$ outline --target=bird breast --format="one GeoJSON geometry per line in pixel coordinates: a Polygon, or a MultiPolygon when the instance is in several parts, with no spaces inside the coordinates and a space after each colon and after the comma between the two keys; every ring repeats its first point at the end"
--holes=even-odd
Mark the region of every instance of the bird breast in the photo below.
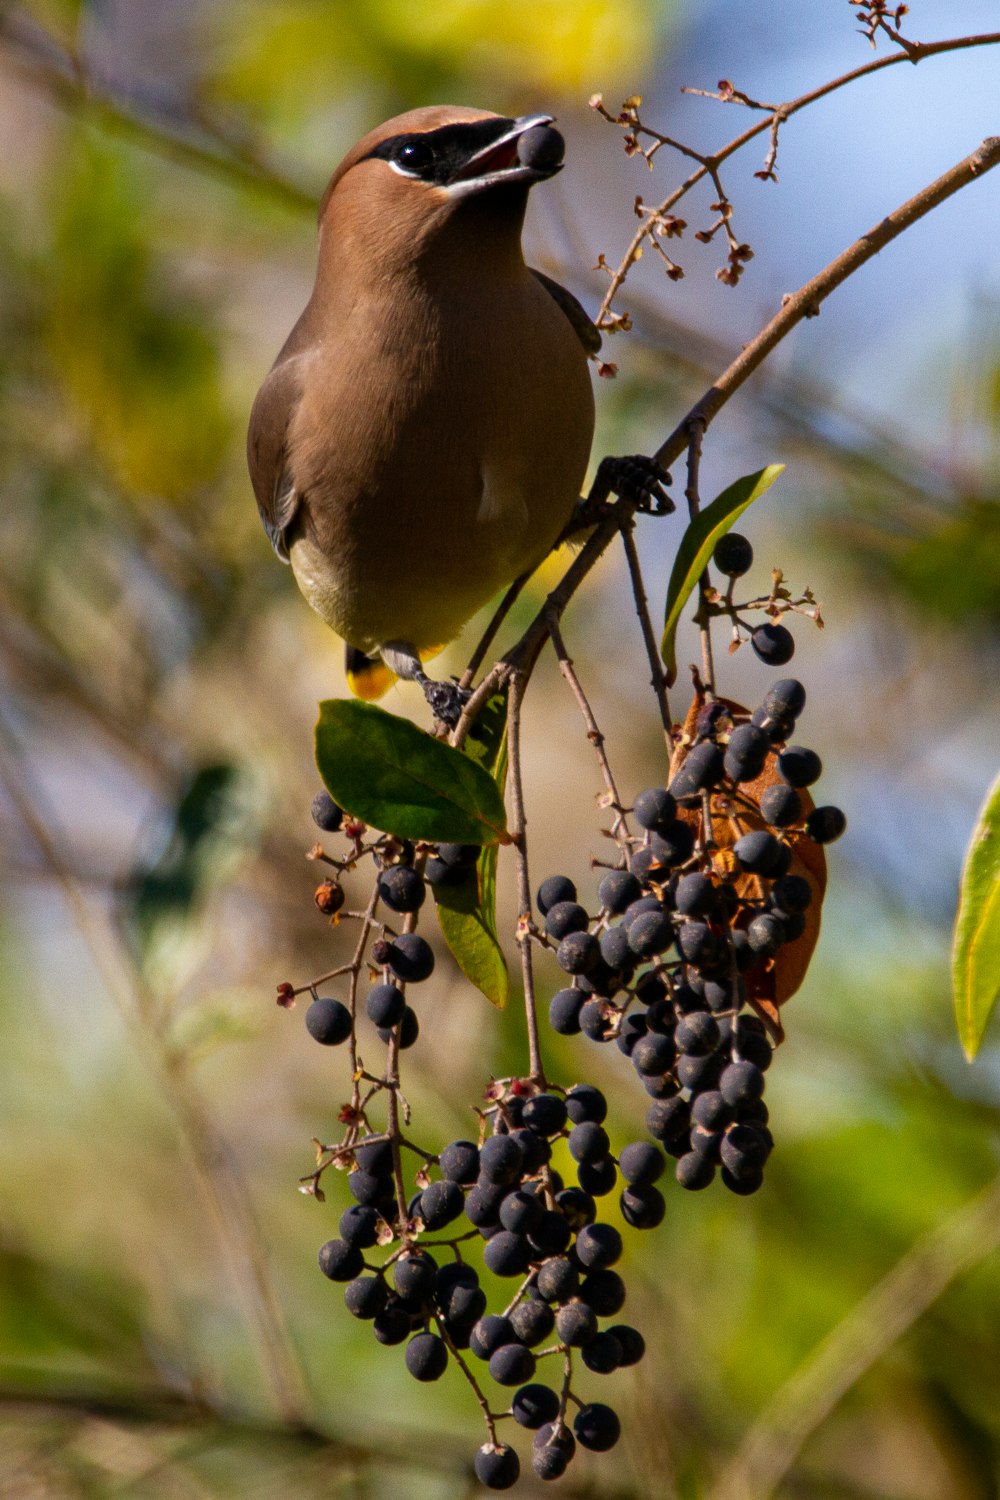
{"type": "Polygon", "coordinates": [[[415,274],[410,285],[375,288],[340,312],[305,357],[310,364],[289,437],[301,510],[290,551],[298,582],[314,608],[350,643],[371,651],[386,640],[403,639],[421,647],[442,644],[499,589],[543,560],[570,516],[584,477],[593,431],[593,399],[585,354],[566,316],[523,265],[515,275],[437,289],[415,274]]]}

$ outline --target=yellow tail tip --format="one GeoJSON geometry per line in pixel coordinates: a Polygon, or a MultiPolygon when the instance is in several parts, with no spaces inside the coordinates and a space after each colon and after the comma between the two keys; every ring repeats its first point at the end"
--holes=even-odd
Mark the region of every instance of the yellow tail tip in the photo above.
{"type": "Polygon", "coordinates": [[[374,701],[382,697],[394,683],[396,676],[379,657],[371,657],[354,647],[346,646],[345,667],[348,685],[353,695],[365,701],[374,701]]]}

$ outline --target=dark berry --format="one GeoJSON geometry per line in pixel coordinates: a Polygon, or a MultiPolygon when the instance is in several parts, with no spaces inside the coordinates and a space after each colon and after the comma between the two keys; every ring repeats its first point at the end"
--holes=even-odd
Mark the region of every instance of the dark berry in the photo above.
{"type": "Polygon", "coordinates": [[[366,999],[366,1011],[370,1020],[378,1027],[389,1029],[398,1024],[402,1019],[406,1006],[405,996],[396,986],[388,983],[379,983],[371,989],[366,999]]]}
{"type": "Polygon", "coordinates": [[[706,739],[692,748],[670,783],[670,791],[677,801],[684,801],[699,796],[702,790],[709,789],[717,785],[724,775],[724,754],[721,748],[712,741],[706,739]]]}
{"type": "Polygon", "coordinates": [[[481,846],[473,844],[455,844],[443,843],[438,846],[438,857],[447,866],[452,869],[468,871],[476,865],[481,851],[481,846]]]}
{"type": "Polygon", "coordinates": [[[587,1193],[595,1197],[604,1196],[613,1190],[617,1181],[617,1170],[613,1161],[608,1159],[581,1163],[578,1168],[577,1175],[579,1186],[587,1193]]]}
{"type": "Polygon", "coordinates": [[[499,1384],[505,1386],[518,1386],[531,1379],[535,1372],[535,1356],[522,1344],[518,1342],[501,1346],[490,1357],[488,1364],[490,1375],[499,1384]]]}
{"type": "Polygon", "coordinates": [[[592,1270],[584,1279],[579,1290],[579,1298],[594,1310],[598,1317],[615,1316],[625,1304],[626,1292],[624,1281],[616,1271],[609,1269],[592,1270]]]}
{"type": "Polygon", "coordinates": [[[672,944],[674,933],[669,916],[661,910],[643,912],[634,919],[627,930],[627,944],[632,953],[638,958],[643,960],[651,958],[661,953],[672,944]]]}
{"type": "Polygon", "coordinates": [[[467,1185],[475,1182],[479,1169],[479,1151],[473,1142],[459,1140],[451,1143],[442,1150],[439,1162],[440,1170],[445,1177],[460,1184],[467,1185]]]}
{"type": "Polygon", "coordinates": [[[518,1190],[507,1195],[501,1204],[499,1217],[503,1228],[515,1234],[527,1236],[537,1228],[545,1211],[544,1200],[534,1193],[518,1190]]]}
{"type": "Polygon", "coordinates": [[[545,1424],[553,1421],[558,1414],[560,1402],[558,1393],[549,1387],[535,1382],[525,1386],[514,1394],[511,1408],[515,1421],[522,1427],[536,1431],[545,1424]]]}
{"type": "Polygon", "coordinates": [[[486,1181],[497,1184],[511,1183],[521,1176],[523,1165],[523,1152],[519,1144],[507,1135],[495,1135],[486,1140],[480,1150],[480,1176],[486,1181]]]}
{"type": "Polygon", "coordinates": [[[367,1276],[362,1275],[349,1282],[345,1289],[344,1299],[349,1312],[355,1317],[362,1320],[373,1320],[385,1307],[388,1296],[388,1289],[382,1277],[373,1275],[367,1276]]]}
{"type": "MultiPolygon", "coordinates": [[[[404,1010],[398,1032],[400,1049],[405,1050],[414,1045],[419,1035],[419,1021],[415,1011],[408,1004],[404,1010]]],[[[393,1028],[377,1027],[377,1034],[384,1043],[388,1046],[393,1034],[393,1028]]]]}
{"type": "Polygon", "coordinates": [[[764,912],[759,914],[752,919],[747,928],[747,936],[751,949],[761,957],[770,957],[787,941],[786,929],[782,920],[773,914],[764,912]]]}
{"type": "Polygon", "coordinates": [[[688,963],[700,967],[710,968],[717,964],[723,950],[719,937],[703,922],[687,920],[677,930],[676,938],[678,950],[688,963]]]}
{"type": "Polygon", "coordinates": [[[634,816],[639,825],[646,830],[660,832],[674,821],[676,814],[676,801],[669,791],[661,787],[653,787],[642,792],[636,797],[633,807],[634,816]]]}
{"type": "Polygon", "coordinates": [[[830,843],[841,837],[847,826],[847,819],[842,810],[834,806],[821,806],[813,809],[806,818],[806,834],[818,844],[830,843]]]}
{"type": "Polygon", "coordinates": [[[533,1252],[531,1258],[547,1257],[559,1254],[567,1248],[572,1232],[569,1223],[563,1214],[555,1210],[546,1210],[537,1226],[529,1235],[529,1242],[533,1252]]]}
{"type": "Polygon", "coordinates": [[[610,1148],[609,1138],[603,1126],[592,1120],[585,1120],[571,1130],[568,1137],[569,1152],[578,1163],[594,1162],[606,1158],[610,1148]]]}
{"type": "Polygon", "coordinates": [[[520,1475],[520,1463],[517,1453],[512,1447],[502,1444],[497,1446],[487,1443],[478,1450],[474,1462],[474,1470],[477,1478],[484,1487],[495,1490],[502,1490],[510,1488],[516,1483],[520,1475]]]}
{"type": "Polygon", "coordinates": [[[523,1120],[524,1126],[542,1136],[551,1136],[561,1130],[567,1119],[567,1108],[563,1099],[557,1095],[549,1093],[543,1093],[526,1100],[523,1112],[523,1120]]]}
{"type": "Polygon", "coordinates": [[[426,890],[424,879],[415,869],[404,865],[396,865],[382,872],[378,882],[379,894],[384,903],[393,911],[399,913],[409,913],[418,910],[425,900],[426,890]]]}
{"type": "Polygon", "coordinates": [[[519,1340],[528,1347],[533,1347],[547,1339],[553,1330],[555,1320],[553,1312],[546,1301],[537,1299],[533,1300],[524,1299],[510,1312],[510,1319],[519,1340]]]}
{"type": "Polygon", "coordinates": [[[725,753],[724,764],[726,775],[736,782],[755,780],[761,773],[771,746],[770,738],[766,732],[750,723],[740,725],[733,730],[725,753]]]}
{"type": "Polygon", "coordinates": [[[601,1403],[591,1403],[579,1409],[574,1420],[574,1431],[577,1439],[583,1447],[596,1452],[604,1452],[613,1448],[619,1439],[621,1431],[620,1421],[613,1409],[601,1403]]]}
{"type": "Polygon", "coordinates": [[[305,1022],[307,1029],[312,1037],[323,1045],[330,1046],[340,1045],[350,1036],[352,1028],[352,1019],[349,1009],[338,1000],[327,998],[322,998],[314,1001],[306,1011],[305,1022]]]}
{"type": "Polygon", "coordinates": [[[802,815],[802,801],[797,791],[790,785],[783,783],[776,783],[766,788],[760,799],[760,811],[764,821],[772,827],[785,828],[798,823],[802,815]]]}
{"type": "Polygon", "coordinates": [[[608,1331],[599,1332],[582,1349],[582,1360],[586,1368],[597,1374],[610,1374],[622,1365],[622,1348],[617,1338],[608,1331]]]}
{"type": "Polygon", "coordinates": [[[577,1259],[583,1267],[589,1270],[604,1269],[613,1265],[621,1255],[623,1246],[620,1233],[611,1224],[595,1223],[580,1230],[577,1237],[575,1249],[577,1259]]]}
{"type": "Polygon", "coordinates": [[[697,1151],[691,1151],[679,1159],[675,1171],[676,1177],[681,1186],[689,1190],[700,1190],[709,1186],[715,1176],[715,1166],[708,1157],[697,1151]]]}
{"type": "Polygon", "coordinates": [[[579,1187],[568,1187],[557,1193],[555,1201],[556,1207],[570,1225],[571,1229],[575,1230],[595,1221],[597,1214],[596,1204],[593,1197],[579,1187]]]}
{"type": "Polygon", "coordinates": [[[521,1148],[523,1159],[523,1175],[533,1176],[550,1160],[552,1149],[547,1139],[532,1129],[520,1128],[510,1133],[512,1137],[521,1148]]]}
{"type": "Polygon", "coordinates": [[[810,786],[818,780],[822,772],[822,761],[816,752],[803,746],[793,745],[781,752],[778,758],[778,770],[783,779],[791,786],[800,789],[810,786]]]}
{"type": "Polygon", "coordinates": [[[622,1351],[621,1366],[628,1367],[639,1363],[644,1356],[646,1347],[644,1338],[639,1331],[630,1325],[618,1324],[609,1328],[607,1332],[616,1339],[622,1351]]]}
{"type": "Polygon", "coordinates": [[[738,1174],[723,1166],[721,1173],[721,1179],[724,1185],[732,1192],[740,1196],[748,1196],[759,1190],[763,1183],[764,1172],[762,1165],[749,1166],[738,1174]]]}
{"type": "Polygon", "coordinates": [[[598,1330],[598,1319],[591,1307],[577,1300],[573,1300],[560,1307],[555,1317],[555,1324],[557,1336],[560,1342],[571,1347],[582,1347],[594,1337],[598,1330]]]}
{"type": "Polygon", "coordinates": [[[630,904],[641,896],[641,886],[637,878],[631,873],[625,870],[613,870],[604,875],[598,887],[598,899],[603,909],[613,915],[622,914],[630,904]]]}
{"type": "Polygon", "coordinates": [[[351,1281],[360,1274],[363,1268],[363,1257],[359,1246],[341,1239],[334,1239],[325,1243],[319,1251],[318,1260],[321,1271],[331,1280],[339,1282],[351,1281]]]}
{"type": "Polygon", "coordinates": [[[804,912],[812,902],[812,887],[806,877],[788,874],[775,881],[771,891],[771,899],[774,905],[783,912],[789,914],[804,912]]]}
{"type": "Polygon", "coordinates": [[[482,1288],[474,1284],[461,1283],[452,1287],[445,1296],[438,1295],[442,1313],[451,1328],[462,1327],[469,1330],[485,1313],[487,1302],[485,1293],[482,1288]]]}
{"type": "Polygon", "coordinates": [[[794,639],[787,627],[772,622],[768,622],[754,630],[751,636],[751,646],[758,658],[767,665],[775,667],[785,665],[793,656],[795,647],[794,639]]]}
{"type": "Polygon", "coordinates": [[[624,1147],[620,1153],[618,1165],[627,1183],[631,1185],[650,1184],[658,1180],[665,1168],[665,1162],[662,1152],[650,1142],[635,1142],[624,1147]]]}
{"type": "Polygon", "coordinates": [[[437,1283],[438,1267],[432,1256],[423,1251],[414,1250],[403,1253],[393,1265],[393,1285],[397,1295],[403,1298],[420,1301],[431,1297],[435,1290],[437,1283]]]}
{"type": "Polygon", "coordinates": [[[806,692],[802,683],[795,679],[781,679],[773,684],[767,691],[764,707],[777,716],[797,717],[802,713],[806,700],[806,692]]]}
{"type": "Polygon", "coordinates": [[[542,915],[546,915],[552,907],[561,902],[575,902],[577,898],[577,891],[575,885],[568,877],[556,875],[545,880],[539,888],[536,897],[537,906],[542,915]]]}
{"type": "Polygon", "coordinates": [[[595,999],[586,1002],[579,1011],[580,1030],[592,1040],[601,1042],[610,1040],[613,1032],[614,1018],[618,1013],[613,1007],[609,1009],[605,1000],[595,999]]]}
{"type": "Polygon", "coordinates": [[[561,1478],[576,1451],[576,1441],[568,1428],[553,1421],[545,1424],[537,1431],[533,1444],[532,1466],[539,1479],[549,1481],[561,1478]]]}
{"type": "Polygon", "coordinates": [[[629,944],[629,929],[622,925],[617,925],[605,930],[599,937],[601,957],[611,970],[621,972],[633,963],[633,952],[629,944]]]}
{"type": "Polygon", "coordinates": [[[683,876],[678,880],[674,900],[675,910],[683,916],[698,917],[703,916],[710,912],[716,904],[717,892],[714,882],[706,875],[699,873],[693,873],[683,876]]]}
{"type": "Polygon", "coordinates": [[[638,918],[646,913],[661,913],[664,909],[662,904],[658,897],[651,895],[646,895],[631,903],[623,914],[621,928],[627,932],[638,918]]]}
{"type": "Polygon", "coordinates": [[[651,1105],[646,1118],[646,1127],[652,1137],[661,1141],[676,1140],[686,1133],[690,1125],[689,1104],[683,1099],[675,1095],[658,1100],[651,1105]]]}
{"type": "Polygon", "coordinates": [[[743,1061],[731,1063],[725,1068],[720,1077],[719,1087],[723,1097],[727,1103],[735,1107],[760,1098],[764,1090],[765,1084],[764,1073],[751,1062],[743,1061]]]}
{"type": "Polygon", "coordinates": [[[530,1257],[530,1248],[526,1239],[520,1235],[502,1229],[488,1240],[484,1250],[484,1262],[488,1269],[499,1277],[510,1277],[522,1275],[527,1269],[530,1257]]]}
{"type": "Polygon", "coordinates": [[[362,1250],[373,1247],[377,1242],[379,1226],[382,1222],[381,1217],[372,1206],[352,1205],[342,1213],[339,1223],[340,1237],[349,1244],[362,1250]]]}
{"type": "Polygon", "coordinates": [[[551,1000],[548,1013],[550,1026],[558,1035],[577,1035],[581,1030],[580,1013],[585,1001],[585,994],[579,989],[569,988],[558,991],[551,1000]]]}
{"type": "Polygon", "coordinates": [[[430,1183],[421,1193],[417,1213],[428,1230],[437,1231],[456,1220],[463,1212],[465,1204],[464,1194],[460,1185],[448,1178],[430,1183]]]}
{"type": "Polygon", "coordinates": [[[600,950],[598,941],[590,932],[576,931],[565,936],[559,944],[556,955],[557,962],[564,971],[571,974],[584,974],[595,966],[600,957],[600,950]]]}
{"type": "Polygon", "coordinates": [[[728,532],[719,538],[713,551],[712,560],[715,566],[724,574],[731,577],[737,577],[747,573],[752,565],[754,555],[751,543],[744,535],[734,532],[728,532]]]}
{"type": "Polygon", "coordinates": [[[316,794],[313,800],[311,808],[311,816],[319,828],[326,832],[332,833],[338,831],[342,824],[344,814],[342,809],[335,803],[329,793],[324,790],[316,794]]]}
{"type": "Polygon", "coordinates": [[[707,1131],[714,1132],[722,1130],[735,1118],[734,1108],[726,1102],[719,1090],[707,1090],[696,1095],[691,1101],[691,1117],[693,1121],[707,1131]]]}
{"type": "Polygon", "coordinates": [[[620,1206],[623,1217],[630,1226],[640,1230],[656,1228],[663,1220],[666,1207],[664,1198],[658,1188],[650,1184],[637,1184],[626,1189],[621,1195],[620,1206]]]}
{"type": "Polygon", "coordinates": [[[650,1032],[638,1039],[631,1053],[633,1065],[638,1073],[644,1077],[654,1077],[663,1075],[671,1069],[675,1060],[676,1052],[672,1035],[654,1032],[650,1032]]]}
{"type": "Polygon", "coordinates": [[[394,1196],[393,1184],[390,1179],[355,1170],[348,1175],[348,1188],[356,1203],[370,1205],[378,1208],[386,1207],[392,1203],[394,1196]]]}
{"type": "Polygon", "coordinates": [[[714,1017],[706,1011],[695,1011],[682,1017],[677,1025],[675,1033],[675,1042],[678,1049],[690,1055],[699,1056],[712,1052],[718,1044],[720,1037],[718,1024],[714,1017]]]}
{"type": "Polygon", "coordinates": [[[588,1084],[578,1084],[569,1090],[565,1098],[568,1116],[576,1125],[589,1120],[600,1125],[607,1116],[607,1101],[603,1093],[597,1088],[588,1084]]]}
{"type": "Polygon", "coordinates": [[[579,1274],[572,1262],[562,1257],[554,1257],[544,1261],[539,1268],[536,1279],[536,1285],[540,1294],[549,1301],[565,1301],[576,1292],[579,1281],[579,1274]]]}
{"type": "Polygon", "coordinates": [[[753,873],[766,875],[772,873],[780,861],[783,847],[775,836],[764,830],[755,830],[741,836],[733,846],[733,852],[743,869],[753,873]]]}
{"type": "Polygon", "coordinates": [[[545,915],[545,929],[547,934],[558,941],[573,932],[581,932],[587,929],[589,918],[584,906],[573,901],[561,901],[550,907],[545,915]]]}
{"type": "Polygon", "coordinates": [[[426,980],[433,971],[435,962],[433,951],[425,939],[417,933],[403,933],[390,943],[387,963],[399,979],[405,982],[418,983],[426,980]]]}
{"type": "Polygon", "coordinates": [[[482,1360],[487,1361],[495,1351],[504,1345],[516,1342],[516,1335],[509,1319],[504,1316],[491,1314],[480,1318],[473,1328],[470,1346],[472,1353],[482,1360]]]}
{"type": "Polygon", "coordinates": [[[403,1343],[412,1331],[413,1322],[410,1312],[396,1299],[390,1296],[385,1307],[372,1321],[372,1330],[377,1341],[384,1346],[394,1346],[403,1343]]]}

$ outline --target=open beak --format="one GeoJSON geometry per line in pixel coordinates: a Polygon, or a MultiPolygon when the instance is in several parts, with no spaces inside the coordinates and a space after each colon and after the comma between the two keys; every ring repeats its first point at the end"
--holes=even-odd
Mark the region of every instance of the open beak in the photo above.
{"type": "Polygon", "coordinates": [[[519,160],[518,149],[520,139],[528,130],[553,124],[554,117],[542,114],[521,117],[513,121],[511,128],[498,139],[473,155],[450,178],[445,188],[451,197],[462,197],[481,192],[500,184],[525,182],[529,184],[549,178],[562,168],[561,162],[542,167],[526,165],[519,160]]]}

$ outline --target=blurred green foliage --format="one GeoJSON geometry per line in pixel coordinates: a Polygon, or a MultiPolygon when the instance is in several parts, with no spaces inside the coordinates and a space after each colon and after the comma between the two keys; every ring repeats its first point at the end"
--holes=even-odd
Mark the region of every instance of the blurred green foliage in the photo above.
{"type": "MultiPolygon", "coordinates": [[[[243,416],[307,281],[311,226],[275,205],[287,200],[156,155],[92,118],[46,111],[37,77],[2,105],[24,148],[0,211],[0,691],[0,764],[6,820],[0,1030],[7,1084],[0,1099],[0,1424],[6,1497],[361,1495],[463,1496],[476,1419],[457,1380],[425,1391],[344,1312],[313,1263],[347,1196],[334,1173],[326,1206],[294,1192],[312,1162],[311,1137],[333,1135],[344,1087],[273,990],[342,962],[344,939],[313,908],[311,726],[317,700],[344,691],[329,634],[308,615],[260,533],[242,461],[243,416]],[[283,1420],[273,1345],[287,1333],[287,1361],[304,1369],[304,1430],[283,1420]]],[[[1000,1064],[993,1048],[969,1074],[952,1037],[943,928],[913,918],[897,890],[879,893],[848,844],[832,858],[831,900],[818,964],[792,1009],[769,1091],[779,1148],[758,1199],[670,1193],[665,1226],[628,1249],[629,1318],[655,1333],[648,1362],[624,1381],[627,1437],[612,1461],[582,1462],[574,1482],[606,1495],[702,1496],[764,1408],[917,1239],[963,1207],[999,1170],[1000,1064]]],[[[514,108],[642,83],[674,12],[651,1],[246,4],[157,7],[159,78],[118,8],[35,0],[29,13],[66,47],[85,41],[136,85],[127,103],[166,127],[235,121],[237,146],[328,169],[356,135],[390,111],[444,97],[514,108]]],[[[834,580],[853,673],[871,641],[904,640],[932,705],[949,689],[994,715],[999,537],[994,477],[985,463],[959,487],[904,486],[871,455],[801,444],[826,480],[819,525],[789,538],[834,580]]],[[[1000,1486],[1000,1268],[987,1243],[981,1260],[883,1350],[830,1414],[823,1411],[780,1493],[808,1500],[987,1500],[1000,1486]]],[[[467,1134],[487,1079],[524,1066],[523,1018],[513,1002],[501,1016],[460,983],[443,952],[405,1089],[423,1140],[467,1134]]],[[[554,679],[543,672],[529,704],[533,874],[565,867],[582,882],[597,838],[591,751],[554,679]]],[[[629,793],[663,775],[638,646],[609,591],[622,581],[609,562],[603,584],[573,605],[573,648],[629,793]]],[[[829,767],[898,768],[916,729],[836,667],[811,697],[829,767]]],[[[665,360],[653,335],[606,398],[616,430],[648,430],[705,383],[695,360],[665,360]]],[[[611,1092],[615,1140],[638,1136],[647,1100],[619,1052],[547,1037],[555,1072],[568,1083],[583,1073],[611,1092]]],[[[1000,408],[995,359],[985,367],[982,429],[991,452],[1000,408]]],[[[952,699],[922,733],[947,743],[956,719],[952,699]]],[[[928,859],[937,857],[941,811],[934,802],[928,859]]],[[[512,924],[501,857],[501,929],[512,924]]]]}

